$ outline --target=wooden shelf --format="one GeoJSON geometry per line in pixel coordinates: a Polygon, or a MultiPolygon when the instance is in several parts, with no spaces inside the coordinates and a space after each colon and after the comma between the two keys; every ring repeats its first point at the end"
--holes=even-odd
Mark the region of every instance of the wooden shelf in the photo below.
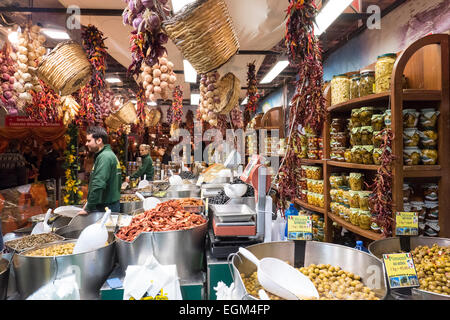
{"type": "Polygon", "coordinates": [[[308,164],[324,164],[326,160],[321,159],[315,160],[317,159],[300,159],[301,163],[308,164]]]}
{"type": "Polygon", "coordinates": [[[357,226],[356,226],[332,213],[328,212],[328,217],[335,222],[348,230],[365,238],[373,240],[380,240],[384,238],[382,234],[374,232],[369,230],[365,230],[357,226]]]}
{"type": "Polygon", "coordinates": [[[309,210],[317,212],[324,214],[325,214],[325,210],[324,208],[320,208],[309,204],[304,202],[297,198],[295,200],[294,198],[294,203],[299,205],[309,210]]]}
{"type": "Polygon", "coordinates": [[[331,166],[346,168],[354,169],[369,170],[377,170],[381,167],[378,165],[368,165],[352,163],[342,162],[336,161],[332,161],[330,160],[326,162],[331,166]]]}
{"type": "Polygon", "coordinates": [[[403,169],[404,177],[410,178],[417,177],[440,177],[442,174],[440,165],[418,165],[416,166],[403,166],[403,169]]]}
{"type": "MultiPolygon", "coordinates": [[[[384,93],[373,94],[363,97],[350,100],[346,102],[338,104],[328,107],[328,111],[332,112],[334,111],[338,112],[342,112],[349,111],[354,108],[357,107],[367,106],[369,104],[378,103],[389,100],[391,92],[382,92],[384,93]]],[[[432,90],[410,89],[403,89],[403,101],[440,101],[442,97],[442,92],[439,90],[432,90]]]]}

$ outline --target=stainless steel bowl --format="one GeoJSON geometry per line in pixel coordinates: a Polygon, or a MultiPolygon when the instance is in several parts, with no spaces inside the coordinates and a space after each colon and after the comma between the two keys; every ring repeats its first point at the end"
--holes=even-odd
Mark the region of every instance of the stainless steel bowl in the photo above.
{"type": "Polygon", "coordinates": [[[133,201],[129,202],[120,202],[120,213],[124,213],[128,214],[138,209],[143,208],[143,201],[133,201]]]}
{"type": "MultiPolygon", "coordinates": [[[[385,299],[387,292],[387,287],[384,275],[384,266],[382,262],[373,256],[364,252],[344,246],[328,243],[311,241],[307,241],[305,248],[305,256],[304,265],[307,266],[311,264],[329,264],[333,266],[338,266],[344,270],[360,276],[363,283],[375,292],[376,296],[381,299],[385,299]]],[[[272,242],[252,245],[245,248],[250,251],[258,258],[272,257],[287,261],[294,266],[295,248],[294,241],[284,241],[282,242],[272,242]]],[[[241,274],[248,276],[257,270],[256,266],[251,262],[239,254],[235,254],[232,259],[231,263],[233,270],[233,277],[237,295],[242,299],[257,300],[257,298],[248,294],[241,277],[241,274]]]]}
{"type": "Polygon", "coordinates": [[[5,259],[1,259],[0,262],[0,300],[6,300],[7,296],[9,278],[10,270],[9,265],[9,261],[5,259]]]}
{"type": "MultiPolygon", "coordinates": [[[[83,229],[101,219],[105,213],[103,212],[93,212],[86,215],[77,215],[70,220],[69,224],[56,229],[55,233],[62,236],[67,239],[78,239],[79,236],[83,229]]],[[[111,215],[117,215],[118,213],[111,212],[111,215]]]]}
{"type": "MultiPolygon", "coordinates": [[[[375,241],[369,244],[368,249],[371,254],[381,261],[382,261],[382,255],[385,254],[401,252],[400,238],[396,237],[393,237],[375,241]]],[[[419,246],[427,246],[431,247],[435,243],[441,246],[450,246],[450,239],[446,238],[428,237],[420,236],[415,237],[410,237],[410,246],[411,250],[419,246]]],[[[450,300],[450,296],[431,292],[413,288],[413,295],[419,299],[428,300],[450,300]]]]}
{"type": "Polygon", "coordinates": [[[193,185],[176,185],[168,187],[165,197],[166,198],[182,198],[199,197],[201,191],[200,187],[193,185]]]}
{"type": "MultiPolygon", "coordinates": [[[[47,284],[55,279],[67,274],[75,273],[80,290],[80,298],[84,300],[98,299],[100,289],[113,269],[114,263],[115,246],[114,235],[110,232],[109,239],[109,244],[104,247],[84,253],[52,257],[36,257],[24,255],[27,251],[14,255],[13,260],[13,266],[16,279],[17,289],[22,299],[25,299],[43,286],[47,284]]],[[[41,246],[33,249],[42,248],[56,244],[54,243],[41,246]]],[[[68,240],[67,242],[76,242],[76,240],[68,240]]]]}
{"type": "Polygon", "coordinates": [[[181,279],[188,279],[197,274],[202,270],[205,246],[205,241],[208,223],[208,221],[202,225],[186,230],[159,232],[143,232],[132,242],[124,241],[116,237],[116,245],[118,258],[121,269],[125,272],[129,265],[135,265],[144,264],[147,258],[153,254],[160,263],[165,265],[170,264],[175,264],[179,275],[181,279]]]}

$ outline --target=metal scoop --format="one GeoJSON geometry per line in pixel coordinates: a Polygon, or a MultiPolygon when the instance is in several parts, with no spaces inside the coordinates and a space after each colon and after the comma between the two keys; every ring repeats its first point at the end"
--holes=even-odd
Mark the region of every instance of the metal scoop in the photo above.
{"type": "Polygon", "coordinates": [[[248,250],[240,247],[238,252],[257,266],[257,275],[259,283],[268,291],[275,295],[288,300],[295,300],[315,298],[320,298],[317,290],[311,280],[299,271],[283,261],[279,259],[267,257],[260,260],[252,253],[248,250]]]}

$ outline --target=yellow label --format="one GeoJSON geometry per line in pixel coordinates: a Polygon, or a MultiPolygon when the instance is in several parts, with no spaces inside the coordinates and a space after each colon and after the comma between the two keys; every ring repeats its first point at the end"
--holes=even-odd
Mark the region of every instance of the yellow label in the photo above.
{"type": "Polygon", "coordinates": [[[311,216],[301,215],[296,216],[288,216],[288,240],[312,240],[312,223],[311,216]]]}
{"type": "Polygon", "coordinates": [[[396,235],[418,235],[418,213],[416,212],[397,212],[396,215],[396,235]]]}
{"type": "Polygon", "coordinates": [[[409,253],[400,253],[396,254],[383,254],[383,260],[388,277],[389,281],[390,288],[413,287],[419,286],[419,284],[412,255],[409,253]]]}

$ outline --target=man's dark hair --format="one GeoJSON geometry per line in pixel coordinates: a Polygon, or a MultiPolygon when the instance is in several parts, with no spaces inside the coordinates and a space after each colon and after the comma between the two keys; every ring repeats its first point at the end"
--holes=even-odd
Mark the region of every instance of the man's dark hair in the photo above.
{"type": "Polygon", "coordinates": [[[91,136],[95,139],[97,139],[101,138],[104,145],[108,143],[108,135],[106,131],[103,127],[96,126],[92,126],[87,129],[87,135],[93,135],[91,136]]]}

